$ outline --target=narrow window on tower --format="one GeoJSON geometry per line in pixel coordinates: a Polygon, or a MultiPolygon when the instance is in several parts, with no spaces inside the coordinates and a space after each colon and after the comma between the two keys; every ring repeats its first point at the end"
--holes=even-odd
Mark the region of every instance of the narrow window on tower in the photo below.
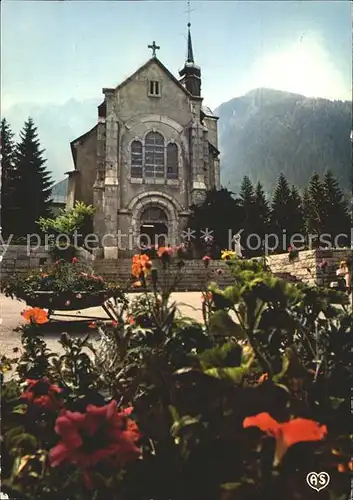
{"type": "Polygon", "coordinates": [[[160,85],[159,81],[150,81],[149,84],[149,95],[152,96],[160,96],[160,85]]]}

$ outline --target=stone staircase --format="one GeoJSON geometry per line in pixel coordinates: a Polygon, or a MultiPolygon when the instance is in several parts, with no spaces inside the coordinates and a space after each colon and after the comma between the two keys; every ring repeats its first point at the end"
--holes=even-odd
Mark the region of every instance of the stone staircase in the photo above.
{"type": "MultiPolygon", "coordinates": [[[[182,278],[176,287],[176,291],[199,291],[204,289],[207,283],[211,281],[216,282],[222,288],[232,284],[233,280],[228,267],[224,261],[211,261],[209,266],[206,270],[201,260],[186,260],[185,265],[182,270],[182,278]]],[[[96,273],[108,280],[119,282],[124,287],[132,283],[131,274],[131,259],[119,259],[113,260],[101,259],[97,259],[92,263],[96,273]]],[[[177,269],[172,266],[172,270],[176,272],[177,269]]]]}

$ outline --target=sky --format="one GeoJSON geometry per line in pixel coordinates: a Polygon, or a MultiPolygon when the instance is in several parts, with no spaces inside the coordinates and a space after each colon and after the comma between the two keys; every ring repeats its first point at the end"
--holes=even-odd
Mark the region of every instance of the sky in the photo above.
{"type": "MultiPolygon", "coordinates": [[[[176,76],[185,61],[188,14],[186,1],[111,1],[57,0],[2,0],[1,8],[1,114],[17,127],[31,114],[43,123],[44,114],[53,118],[65,110],[74,139],[96,123],[96,106],[102,98],[102,88],[116,86],[150,58],[151,52],[147,47],[154,39],[160,47],[157,56],[176,76]],[[85,102],[90,108],[89,112],[85,110],[85,102]]],[[[352,99],[352,41],[350,4],[348,0],[322,1],[219,1],[192,1],[190,16],[195,61],[201,68],[204,103],[214,109],[222,103],[258,87],[266,87],[298,93],[311,97],[323,97],[331,99],[352,99]]],[[[45,135],[51,137],[49,131],[45,129],[45,135]]]]}

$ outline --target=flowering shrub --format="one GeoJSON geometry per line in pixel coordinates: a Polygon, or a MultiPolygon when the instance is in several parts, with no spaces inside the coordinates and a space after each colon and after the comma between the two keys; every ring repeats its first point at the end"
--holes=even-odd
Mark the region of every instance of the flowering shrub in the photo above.
{"type": "Polygon", "coordinates": [[[96,294],[105,292],[118,295],[122,293],[117,285],[107,282],[100,276],[95,275],[91,268],[74,257],[70,263],[64,260],[59,260],[40,269],[32,272],[24,277],[17,275],[6,280],[2,285],[2,289],[5,295],[25,300],[29,304],[35,303],[38,296],[38,292],[51,292],[51,299],[43,299],[47,301],[49,300],[54,304],[56,299],[66,297],[67,306],[70,306],[71,302],[83,299],[83,293],[96,294]]]}
{"type": "Polygon", "coordinates": [[[34,323],[42,314],[28,313],[29,322],[22,329],[22,352],[14,361],[2,359],[4,368],[12,365],[16,376],[2,383],[2,489],[9,497],[48,500],[71,499],[154,500],[310,500],[314,493],[304,480],[309,471],[325,471],[331,477],[323,498],[346,500],[352,463],[350,456],[350,415],[345,401],[353,383],[352,354],[353,319],[348,309],[348,298],[343,294],[306,285],[285,283],[268,272],[260,262],[228,257],[227,262],[234,279],[232,285],[222,290],[212,283],[202,295],[203,324],[180,316],[164,275],[172,274],[173,256],[167,250],[146,268],[147,258],[135,258],[133,262],[146,280],[146,291],[131,304],[125,302],[116,307],[116,322],[95,324],[100,334],[99,344],[93,344],[89,338],[75,340],[63,333],[60,340],[63,354],[49,352],[34,323]]]}

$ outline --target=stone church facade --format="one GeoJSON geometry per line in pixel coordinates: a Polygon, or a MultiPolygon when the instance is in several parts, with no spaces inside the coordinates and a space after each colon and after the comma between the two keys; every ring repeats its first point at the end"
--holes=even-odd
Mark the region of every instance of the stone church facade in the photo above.
{"type": "Polygon", "coordinates": [[[69,173],[68,206],[79,200],[95,206],[94,233],[98,236],[100,252],[104,258],[114,259],[144,244],[162,244],[158,236],[163,234],[169,244],[177,244],[188,219],[190,205],[202,202],[208,189],[220,187],[220,176],[217,125],[218,118],[204,105],[201,93],[201,71],[194,61],[189,25],[187,59],[178,79],[168,70],[156,56],[157,45],[148,46],[153,50],[152,57],[132,75],[115,88],[103,88],[104,100],[98,108],[98,121],[92,129],[71,143],[71,147],[75,169],[69,173]]]}

